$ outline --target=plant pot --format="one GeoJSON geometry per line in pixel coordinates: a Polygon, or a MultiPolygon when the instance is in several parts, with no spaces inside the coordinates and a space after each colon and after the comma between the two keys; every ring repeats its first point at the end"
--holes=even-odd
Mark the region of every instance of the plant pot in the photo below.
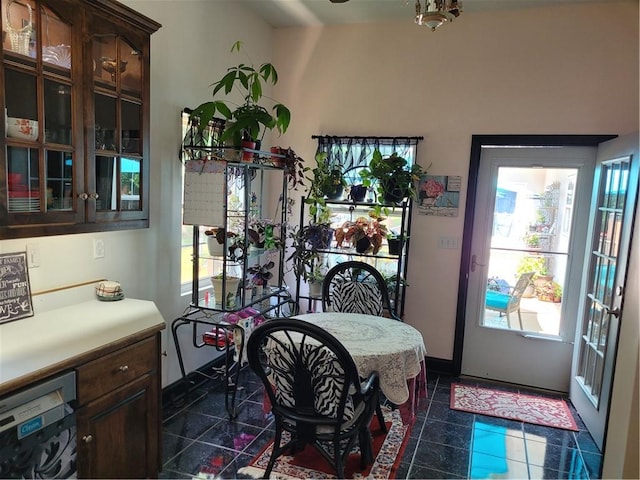
{"type": "Polygon", "coordinates": [[[282,168],[285,167],[285,160],[284,156],[283,151],[284,150],[279,147],[271,147],[270,150],[271,154],[272,153],[271,157],[271,161],[273,165],[273,166],[282,168]]]}
{"type": "Polygon", "coordinates": [[[385,191],[383,197],[385,202],[392,204],[397,204],[401,202],[404,198],[404,190],[398,187],[392,186],[393,187],[385,191]]]}
{"type": "Polygon", "coordinates": [[[242,157],[242,161],[245,162],[251,163],[253,162],[254,154],[253,152],[245,151],[244,150],[244,149],[248,149],[255,150],[256,148],[256,142],[243,140],[241,143],[242,149],[243,147],[242,157]]]}
{"type": "Polygon", "coordinates": [[[317,298],[322,296],[322,287],[323,283],[324,282],[315,280],[314,282],[313,280],[308,282],[309,288],[309,296],[317,298]]]}
{"type": "Polygon", "coordinates": [[[522,296],[524,298],[531,298],[535,297],[535,286],[531,283],[529,283],[525,289],[522,296]]]}
{"type": "Polygon", "coordinates": [[[324,195],[330,200],[337,200],[342,198],[343,192],[343,186],[340,184],[326,188],[324,192],[324,195]]]}
{"type": "Polygon", "coordinates": [[[217,307],[235,308],[236,304],[236,299],[238,287],[241,279],[238,277],[225,277],[225,291],[226,301],[223,303],[223,278],[211,277],[214,294],[215,303],[217,307]]]}
{"type": "Polygon", "coordinates": [[[367,192],[367,187],[360,185],[352,185],[351,187],[349,196],[353,202],[364,202],[367,192]]]}
{"type": "Polygon", "coordinates": [[[390,255],[400,255],[401,251],[403,247],[403,240],[399,238],[389,238],[388,241],[388,250],[390,255]]]}
{"type": "Polygon", "coordinates": [[[371,246],[371,242],[369,238],[368,237],[364,237],[356,241],[355,246],[356,252],[359,253],[363,254],[367,252],[371,246]]]}
{"type": "Polygon", "coordinates": [[[224,252],[224,244],[219,243],[215,235],[207,235],[207,245],[209,253],[212,257],[217,256],[223,256],[224,252]]]}

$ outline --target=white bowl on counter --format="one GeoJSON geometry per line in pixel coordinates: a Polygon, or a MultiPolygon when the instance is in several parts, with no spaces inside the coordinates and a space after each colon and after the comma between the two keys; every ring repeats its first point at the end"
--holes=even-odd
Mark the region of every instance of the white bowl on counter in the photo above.
{"type": "Polygon", "coordinates": [[[12,117],[7,117],[7,136],[13,138],[34,141],[38,139],[38,121],[12,117]]]}

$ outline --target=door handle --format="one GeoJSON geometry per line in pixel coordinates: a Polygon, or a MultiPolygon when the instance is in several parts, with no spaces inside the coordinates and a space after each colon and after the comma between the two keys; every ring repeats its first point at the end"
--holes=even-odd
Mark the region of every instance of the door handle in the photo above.
{"type": "Polygon", "coordinates": [[[605,311],[608,315],[612,315],[616,318],[619,318],[620,316],[621,311],[619,307],[612,309],[605,307],[605,311]]]}
{"type": "Polygon", "coordinates": [[[477,256],[474,254],[473,253],[471,260],[471,269],[470,267],[471,272],[475,272],[477,266],[483,267],[487,265],[485,264],[481,264],[477,262],[477,256]]]}

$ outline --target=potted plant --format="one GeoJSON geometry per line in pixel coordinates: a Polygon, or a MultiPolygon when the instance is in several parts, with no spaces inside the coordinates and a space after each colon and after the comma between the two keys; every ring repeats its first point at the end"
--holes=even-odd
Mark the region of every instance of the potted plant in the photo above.
{"type": "Polygon", "coordinates": [[[303,184],[306,178],[305,175],[310,169],[304,165],[304,159],[298,156],[291,147],[285,148],[277,146],[271,148],[273,166],[284,168],[290,189],[297,190],[298,186],[303,184]]]}
{"type": "Polygon", "coordinates": [[[226,308],[234,308],[236,305],[236,298],[241,278],[236,276],[226,275],[221,273],[211,277],[211,279],[214,295],[216,305],[225,307],[226,308]]]}
{"type": "Polygon", "coordinates": [[[284,246],[282,240],[280,233],[281,225],[269,219],[253,219],[249,221],[249,227],[247,231],[247,234],[251,247],[259,249],[273,250],[274,249],[280,249],[284,246]]]}
{"type": "Polygon", "coordinates": [[[319,262],[314,265],[314,266],[309,273],[307,280],[309,287],[309,296],[318,298],[322,296],[322,286],[327,272],[327,268],[319,262]]]}
{"type": "Polygon", "coordinates": [[[358,217],[355,222],[348,221],[343,223],[343,225],[336,229],[335,234],[337,247],[341,247],[344,242],[350,242],[355,248],[358,253],[368,253],[377,254],[383,242],[387,235],[387,229],[385,225],[381,223],[376,219],[368,219],[365,217],[358,217]]]}
{"type": "Polygon", "coordinates": [[[252,275],[251,282],[256,286],[260,286],[265,287],[268,285],[268,281],[273,278],[273,274],[270,270],[276,265],[273,261],[269,260],[268,262],[263,265],[257,264],[247,269],[248,273],[252,275]]]}
{"type": "MultiPolygon", "coordinates": [[[[228,120],[220,137],[220,143],[233,139],[233,146],[239,146],[242,140],[256,142],[262,140],[266,131],[276,129],[281,134],[285,133],[290,123],[291,114],[289,109],[284,105],[276,102],[263,94],[263,84],[269,83],[273,85],[277,84],[278,76],[276,68],[270,63],[263,63],[256,67],[249,56],[245,53],[250,63],[241,63],[228,69],[226,74],[219,80],[213,83],[213,97],[222,92],[227,96],[234,90],[239,91],[243,100],[241,104],[223,100],[214,100],[203,103],[192,111],[191,116],[199,119],[199,128],[204,129],[214,117],[218,113],[228,120]],[[260,103],[264,99],[269,99],[273,104],[270,110],[260,103]]],[[[244,52],[242,41],[237,41],[232,45],[231,52],[244,52]]]]}
{"type": "Polygon", "coordinates": [[[540,236],[536,233],[527,233],[524,238],[525,243],[528,247],[533,248],[535,249],[540,248],[540,236]]]}
{"type": "Polygon", "coordinates": [[[409,163],[405,158],[398,156],[395,152],[388,157],[384,158],[379,150],[375,150],[372,157],[371,161],[367,167],[362,169],[359,173],[363,181],[363,185],[367,187],[374,187],[378,197],[378,201],[384,200],[386,202],[394,204],[399,202],[406,198],[416,199],[416,191],[415,182],[427,172],[420,165],[416,164],[409,165],[409,163]]]}
{"type": "Polygon", "coordinates": [[[539,300],[549,302],[557,303],[561,302],[562,296],[562,286],[558,282],[552,281],[547,281],[536,287],[536,294],[539,300]]]}
{"type": "Polygon", "coordinates": [[[293,249],[287,260],[292,266],[292,270],[297,277],[303,279],[307,282],[314,280],[318,271],[316,268],[322,264],[320,251],[329,248],[333,234],[333,230],[328,223],[310,223],[299,227],[290,233],[289,237],[292,239],[292,245],[293,249]]]}
{"type": "Polygon", "coordinates": [[[243,238],[237,233],[229,231],[222,227],[213,227],[204,231],[207,241],[207,245],[210,256],[225,256],[225,243],[226,245],[226,254],[229,259],[233,261],[241,259],[244,254],[245,247],[243,238]]]}
{"type": "Polygon", "coordinates": [[[516,274],[518,277],[524,273],[531,272],[535,272],[532,281],[533,283],[528,286],[523,296],[529,298],[534,295],[536,286],[552,280],[553,278],[548,268],[547,259],[541,255],[524,255],[521,259],[516,269],[516,274]]]}
{"type": "Polygon", "coordinates": [[[325,198],[332,199],[340,199],[347,184],[344,178],[341,165],[332,163],[328,161],[328,156],[326,152],[318,152],[315,157],[316,165],[311,171],[313,177],[307,177],[310,183],[310,190],[309,197],[318,201],[325,198]]]}
{"type": "Polygon", "coordinates": [[[392,232],[389,232],[387,235],[388,251],[390,255],[400,255],[405,241],[409,237],[392,232]]]}

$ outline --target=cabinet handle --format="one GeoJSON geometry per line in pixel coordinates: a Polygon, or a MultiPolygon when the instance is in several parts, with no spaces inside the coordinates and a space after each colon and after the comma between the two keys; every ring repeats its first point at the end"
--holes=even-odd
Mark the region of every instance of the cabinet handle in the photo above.
{"type": "Polygon", "coordinates": [[[100,198],[99,197],[99,194],[95,193],[91,193],[90,195],[89,193],[89,198],[96,199],[100,198]]]}
{"type": "Polygon", "coordinates": [[[119,371],[125,373],[123,372],[127,372],[129,368],[128,365],[123,365],[119,367],[119,371]]]}
{"type": "Polygon", "coordinates": [[[82,437],[82,439],[84,442],[85,443],[91,443],[93,440],[93,436],[90,434],[82,437]]]}
{"type": "Polygon", "coordinates": [[[88,194],[84,193],[80,193],[79,192],[78,197],[80,200],[84,200],[88,199],[88,194]]]}

